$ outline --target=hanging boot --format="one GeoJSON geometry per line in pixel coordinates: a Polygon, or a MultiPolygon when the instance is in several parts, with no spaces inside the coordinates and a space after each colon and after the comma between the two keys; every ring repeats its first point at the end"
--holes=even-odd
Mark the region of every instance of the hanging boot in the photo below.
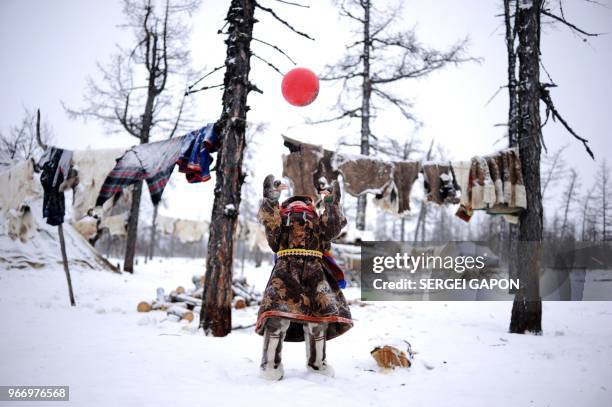
{"type": "Polygon", "coordinates": [[[290,321],[286,319],[276,318],[269,318],[266,323],[264,338],[264,342],[260,376],[267,380],[276,381],[282,379],[284,372],[281,360],[282,346],[290,321]]]}
{"type": "Polygon", "coordinates": [[[334,369],[326,363],[326,337],[327,323],[307,323],[303,325],[306,346],[307,368],[310,371],[332,377],[334,377],[334,369]]]}

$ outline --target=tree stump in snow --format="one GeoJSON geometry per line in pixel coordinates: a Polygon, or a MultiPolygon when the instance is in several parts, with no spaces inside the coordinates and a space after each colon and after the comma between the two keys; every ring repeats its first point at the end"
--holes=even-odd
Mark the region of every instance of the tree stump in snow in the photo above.
{"type": "Polygon", "coordinates": [[[394,340],[392,344],[386,344],[375,347],[370,353],[380,367],[384,369],[392,369],[399,367],[407,368],[411,366],[411,360],[413,357],[411,346],[406,340],[394,340]]]}
{"type": "Polygon", "coordinates": [[[393,369],[396,367],[410,367],[411,363],[404,352],[394,347],[390,346],[383,346],[375,349],[371,351],[371,354],[377,363],[379,367],[387,369],[393,369]]]}

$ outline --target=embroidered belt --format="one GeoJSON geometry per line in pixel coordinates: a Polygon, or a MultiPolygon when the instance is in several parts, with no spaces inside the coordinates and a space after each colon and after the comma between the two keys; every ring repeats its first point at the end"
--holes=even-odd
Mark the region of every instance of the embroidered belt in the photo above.
{"type": "Polygon", "coordinates": [[[321,251],[315,250],[303,249],[295,248],[293,249],[287,249],[281,250],[276,253],[277,257],[292,256],[309,256],[321,258],[323,257],[323,253],[321,251]]]}

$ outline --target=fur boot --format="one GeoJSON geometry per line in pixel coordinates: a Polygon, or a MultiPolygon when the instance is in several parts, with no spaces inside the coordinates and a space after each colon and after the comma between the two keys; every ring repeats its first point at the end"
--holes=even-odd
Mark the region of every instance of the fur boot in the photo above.
{"type": "Polygon", "coordinates": [[[307,364],[308,371],[325,375],[330,377],[334,377],[334,369],[326,363],[326,339],[325,335],[327,328],[327,323],[307,323],[303,325],[305,337],[307,364]]]}
{"type": "Polygon", "coordinates": [[[276,381],[282,379],[284,372],[281,359],[282,353],[282,347],[285,336],[290,324],[290,320],[278,318],[269,318],[266,322],[264,337],[263,351],[260,376],[267,380],[276,381]]]}

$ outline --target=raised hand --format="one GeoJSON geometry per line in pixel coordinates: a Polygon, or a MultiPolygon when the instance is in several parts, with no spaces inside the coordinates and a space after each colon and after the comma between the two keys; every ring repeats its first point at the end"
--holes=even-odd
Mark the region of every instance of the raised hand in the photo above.
{"type": "Polygon", "coordinates": [[[338,182],[334,180],[331,187],[332,191],[331,196],[333,204],[334,203],[339,203],[341,198],[341,190],[338,182]]]}
{"type": "Polygon", "coordinates": [[[288,187],[279,180],[275,180],[274,175],[270,174],[264,179],[263,186],[263,196],[267,199],[273,201],[278,201],[278,200],[282,191],[288,187]]]}

